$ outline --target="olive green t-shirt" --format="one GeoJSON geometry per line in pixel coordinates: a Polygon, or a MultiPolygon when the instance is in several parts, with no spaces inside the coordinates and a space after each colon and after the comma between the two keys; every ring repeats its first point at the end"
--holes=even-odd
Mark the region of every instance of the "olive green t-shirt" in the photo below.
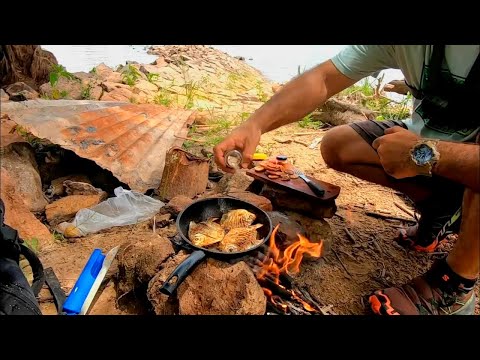
{"type": "MultiPolygon", "coordinates": [[[[341,73],[350,78],[357,81],[386,69],[400,69],[409,85],[417,89],[421,89],[422,75],[428,68],[433,48],[433,45],[353,45],[347,47],[331,59],[333,63],[341,73]]],[[[422,100],[414,98],[414,110],[411,118],[404,121],[408,129],[423,137],[457,141],[473,141],[480,130],[480,120],[467,122],[469,126],[460,129],[456,126],[449,127],[444,124],[440,127],[425,121],[416,111],[422,100]]],[[[454,86],[463,84],[480,51],[480,45],[445,45],[445,59],[442,66],[442,72],[447,70],[454,86]]],[[[451,118],[452,123],[459,120],[451,118]]],[[[475,106],[473,103],[466,106],[475,106]]]]}

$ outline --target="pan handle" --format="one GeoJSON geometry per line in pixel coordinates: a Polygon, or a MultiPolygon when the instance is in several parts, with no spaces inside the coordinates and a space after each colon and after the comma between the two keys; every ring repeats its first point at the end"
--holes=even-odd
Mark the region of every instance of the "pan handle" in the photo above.
{"type": "Polygon", "coordinates": [[[183,281],[188,275],[194,267],[200,263],[206,256],[205,252],[201,250],[197,250],[190,254],[188,258],[178,265],[176,268],[166,280],[160,289],[160,292],[169,296],[173,294],[177,288],[183,281]]]}

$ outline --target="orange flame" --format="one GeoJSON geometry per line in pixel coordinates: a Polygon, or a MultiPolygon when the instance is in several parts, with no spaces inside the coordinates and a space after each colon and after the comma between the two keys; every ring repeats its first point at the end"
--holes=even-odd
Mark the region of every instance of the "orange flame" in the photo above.
{"type": "Polygon", "coordinates": [[[269,248],[270,255],[267,259],[257,276],[259,279],[263,279],[268,273],[273,276],[277,285],[281,284],[279,278],[281,273],[298,273],[300,270],[300,265],[303,259],[304,254],[308,254],[315,257],[320,257],[322,252],[323,242],[315,243],[310,242],[308,239],[300,234],[297,234],[299,240],[286,248],[282,255],[276,244],[275,240],[280,224],[278,224],[274,229],[270,237],[269,248]]]}

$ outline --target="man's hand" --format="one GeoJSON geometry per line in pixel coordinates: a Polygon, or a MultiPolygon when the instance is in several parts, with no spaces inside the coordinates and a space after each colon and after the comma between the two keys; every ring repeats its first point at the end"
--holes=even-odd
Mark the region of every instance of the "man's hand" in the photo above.
{"type": "Polygon", "coordinates": [[[373,148],[377,151],[382,165],[386,173],[395,178],[399,179],[416,176],[420,174],[419,168],[411,158],[410,151],[420,138],[416,134],[401,127],[397,126],[386,130],[385,135],[378,138],[372,143],[373,148]]]}
{"type": "Polygon", "coordinates": [[[242,167],[246,168],[252,160],[253,155],[260,140],[261,134],[260,128],[252,121],[246,121],[245,123],[235,129],[220,143],[214,147],[214,158],[216,163],[226,172],[233,172],[233,170],[226,167],[224,155],[227,151],[236,149],[242,152],[243,158],[242,167]]]}

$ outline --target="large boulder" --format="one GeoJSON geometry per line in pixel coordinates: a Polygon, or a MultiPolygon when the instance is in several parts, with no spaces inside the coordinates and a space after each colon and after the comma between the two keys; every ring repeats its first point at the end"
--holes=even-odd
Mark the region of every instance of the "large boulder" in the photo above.
{"type": "Polygon", "coordinates": [[[42,183],[37,165],[33,148],[27,143],[14,143],[2,149],[3,152],[1,162],[1,166],[7,170],[12,179],[15,179],[15,186],[17,189],[17,193],[23,200],[29,210],[35,212],[42,212],[47,204],[42,191],[42,183]]]}

